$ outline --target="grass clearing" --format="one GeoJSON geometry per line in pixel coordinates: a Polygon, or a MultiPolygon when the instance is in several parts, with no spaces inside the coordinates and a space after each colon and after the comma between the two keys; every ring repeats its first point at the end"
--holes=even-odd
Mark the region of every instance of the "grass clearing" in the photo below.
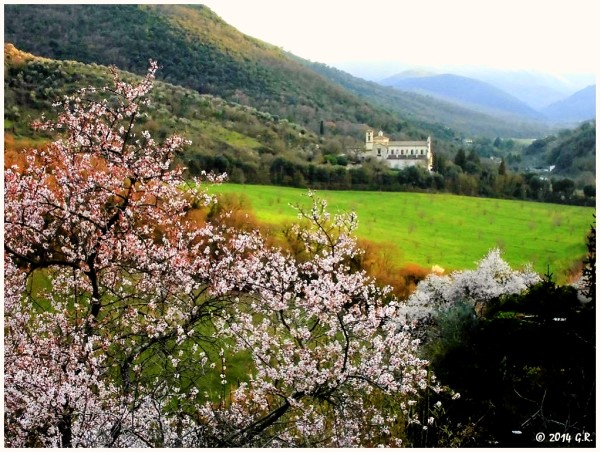
{"type": "MultiPolygon", "coordinates": [[[[560,282],[586,253],[585,238],[593,221],[594,208],[520,201],[469,197],[453,195],[397,192],[319,191],[318,195],[328,201],[330,212],[355,210],[359,218],[358,236],[383,245],[394,255],[394,263],[401,266],[412,263],[427,267],[437,264],[448,270],[475,268],[477,262],[491,249],[497,247],[503,250],[503,257],[516,269],[530,262],[538,273],[545,273],[549,269],[560,282]]],[[[235,193],[246,195],[258,220],[273,225],[279,225],[296,219],[296,212],[290,205],[301,204],[308,205],[306,190],[283,187],[227,184],[212,188],[215,193],[235,193]]]]}

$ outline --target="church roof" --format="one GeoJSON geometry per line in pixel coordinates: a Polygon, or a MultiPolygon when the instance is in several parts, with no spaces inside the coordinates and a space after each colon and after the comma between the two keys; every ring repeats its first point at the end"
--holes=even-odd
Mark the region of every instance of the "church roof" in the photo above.
{"type": "Polygon", "coordinates": [[[427,141],[390,141],[387,145],[394,146],[427,146],[427,141]]]}

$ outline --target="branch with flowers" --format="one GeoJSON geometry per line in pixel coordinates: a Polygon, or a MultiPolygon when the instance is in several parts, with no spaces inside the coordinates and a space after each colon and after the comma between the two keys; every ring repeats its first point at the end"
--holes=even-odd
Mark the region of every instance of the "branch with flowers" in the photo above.
{"type": "Polygon", "coordinates": [[[277,248],[268,247],[257,231],[240,231],[221,224],[191,222],[189,210],[217,202],[202,186],[223,181],[225,176],[203,175],[202,179],[186,180],[173,158],[189,143],[177,134],[159,143],[137,125],[158,68],[154,61],[139,84],[125,82],[113,67],[113,86],[102,90],[85,89],[63,100],[57,121],[38,121],[36,128],[59,133],[59,139],[42,149],[28,149],[26,164],[5,169],[5,445],[47,447],[291,446],[362,446],[400,444],[403,424],[414,420],[407,413],[424,389],[443,390],[428,373],[428,363],[418,357],[418,341],[400,320],[398,303],[363,272],[353,269],[349,260],[359,252],[353,234],[357,219],[353,214],[330,216],[323,201],[311,194],[313,210],[298,212],[306,222],[295,230],[304,248],[302,261],[277,248]]]}

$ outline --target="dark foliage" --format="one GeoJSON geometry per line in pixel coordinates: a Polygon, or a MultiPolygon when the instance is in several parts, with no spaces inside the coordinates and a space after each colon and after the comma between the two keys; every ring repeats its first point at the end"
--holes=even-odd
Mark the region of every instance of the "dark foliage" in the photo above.
{"type": "Polygon", "coordinates": [[[570,286],[557,286],[547,274],[542,281],[523,294],[497,299],[478,315],[467,305],[458,306],[440,316],[430,338],[429,348],[434,370],[441,380],[461,394],[461,399],[452,403],[444,421],[451,427],[452,435],[446,430],[428,439],[446,445],[466,445],[512,447],[560,446],[583,447],[595,447],[595,319],[593,303],[582,303],[579,299],[576,289],[570,286]],[[549,443],[550,433],[570,434],[571,442],[549,443]],[[472,437],[461,437],[470,427],[477,433],[472,437]],[[545,442],[540,443],[536,438],[536,433],[545,433],[545,442]]]}

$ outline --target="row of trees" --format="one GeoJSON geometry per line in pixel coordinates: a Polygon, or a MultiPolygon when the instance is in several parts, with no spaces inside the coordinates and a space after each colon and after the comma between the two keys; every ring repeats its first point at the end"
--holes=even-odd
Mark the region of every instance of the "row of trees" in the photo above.
{"type": "MultiPolygon", "coordinates": [[[[470,152],[468,157],[461,148],[453,161],[440,154],[434,157],[434,172],[429,172],[421,167],[411,167],[401,170],[390,170],[384,163],[373,160],[356,165],[322,164],[305,162],[283,156],[264,155],[258,163],[250,164],[240,159],[223,155],[214,156],[196,155],[187,162],[191,174],[197,174],[204,169],[228,173],[232,182],[239,183],[267,184],[317,189],[348,190],[421,191],[437,191],[469,196],[478,196],[585,205],[595,205],[595,185],[585,186],[581,192],[577,192],[575,182],[569,178],[559,177],[548,178],[534,173],[519,174],[508,171],[504,162],[482,164],[477,154],[470,152]]],[[[340,159],[334,157],[337,164],[340,159]]]]}

